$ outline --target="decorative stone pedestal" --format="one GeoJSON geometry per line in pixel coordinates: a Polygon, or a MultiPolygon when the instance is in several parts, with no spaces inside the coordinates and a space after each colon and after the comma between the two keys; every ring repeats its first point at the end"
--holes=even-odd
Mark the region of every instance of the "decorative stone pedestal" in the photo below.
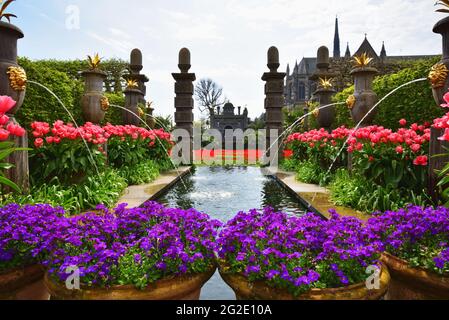
{"type": "Polygon", "coordinates": [[[186,141],[190,138],[190,158],[193,162],[193,129],[194,113],[193,115],[194,101],[193,97],[194,91],[194,87],[193,83],[196,79],[196,74],[188,72],[191,67],[191,58],[190,51],[186,48],[182,48],[179,53],[179,62],[178,66],[181,72],[179,73],[173,73],[172,75],[176,82],[175,85],[175,110],[176,108],[175,117],[176,129],[184,129],[189,136],[181,137],[186,141]]]}
{"type": "Polygon", "coordinates": [[[266,156],[273,159],[273,155],[272,152],[276,152],[278,156],[278,159],[282,159],[283,155],[283,146],[282,139],[279,140],[277,150],[268,150],[273,143],[272,134],[276,135],[276,139],[280,137],[283,132],[283,115],[282,110],[284,102],[284,81],[286,73],[277,72],[280,65],[279,60],[279,50],[275,47],[271,47],[268,51],[268,61],[267,65],[271,72],[264,73],[262,80],[266,82],[265,89],[266,130],[267,130],[267,152],[266,156]]]}

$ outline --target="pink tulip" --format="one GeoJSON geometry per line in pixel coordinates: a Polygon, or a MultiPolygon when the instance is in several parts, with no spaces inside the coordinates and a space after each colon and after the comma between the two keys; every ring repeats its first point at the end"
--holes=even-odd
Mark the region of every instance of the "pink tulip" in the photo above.
{"type": "Polygon", "coordinates": [[[11,98],[12,97],[6,96],[0,96],[0,114],[4,114],[11,110],[16,104],[16,101],[11,98]]]}

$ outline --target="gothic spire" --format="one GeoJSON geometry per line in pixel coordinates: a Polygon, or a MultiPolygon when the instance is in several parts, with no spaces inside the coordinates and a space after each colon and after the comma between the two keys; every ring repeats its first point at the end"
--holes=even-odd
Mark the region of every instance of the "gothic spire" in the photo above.
{"type": "Polygon", "coordinates": [[[286,69],[287,76],[290,76],[290,67],[288,63],[287,67],[287,71],[286,69]]]}
{"type": "Polygon", "coordinates": [[[380,58],[383,59],[385,59],[387,56],[385,45],[385,42],[383,42],[382,49],[380,54],[380,58]]]}
{"type": "Polygon", "coordinates": [[[349,45],[349,43],[348,41],[345,55],[345,58],[350,58],[351,56],[349,45]]]}
{"type": "Polygon", "coordinates": [[[334,50],[333,57],[335,58],[339,58],[341,57],[340,50],[340,41],[339,30],[338,15],[336,18],[335,24],[335,28],[334,45],[334,50]]]}

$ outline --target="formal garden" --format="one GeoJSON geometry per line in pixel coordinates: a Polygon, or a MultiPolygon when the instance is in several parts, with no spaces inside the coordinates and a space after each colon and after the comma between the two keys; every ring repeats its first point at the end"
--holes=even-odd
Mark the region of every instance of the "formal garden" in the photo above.
{"type": "MultiPolygon", "coordinates": [[[[190,50],[183,48],[179,54],[179,72],[172,75],[175,92],[174,117],[156,116],[154,105],[145,98],[149,79],[143,73],[142,51],[133,49],[129,61],[101,58],[98,53],[85,60],[31,60],[17,54],[17,43],[24,37],[13,11],[15,0],[0,3],[0,299],[11,300],[339,300],[408,300],[449,299],[449,112],[449,18],[442,19],[433,30],[443,37],[443,56],[405,63],[394,73],[380,76],[367,53],[354,57],[350,74],[354,82],[338,93],[332,82],[328,48],[318,49],[317,90],[305,109],[287,110],[283,104],[285,73],[279,72],[279,50],[272,46],[268,51],[268,71],[264,73],[267,143],[264,150],[212,150],[220,159],[257,158],[256,164],[206,165],[202,158],[210,149],[194,149],[193,139],[187,138],[187,160],[177,161],[179,141],[183,133],[193,134],[194,86],[196,75],[191,72],[190,50]],[[278,155],[281,161],[275,171],[261,159],[278,155]],[[323,211],[315,198],[319,193],[332,209],[323,211]]],[[[449,1],[440,1],[440,12],[449,13],[449,1]]]]}

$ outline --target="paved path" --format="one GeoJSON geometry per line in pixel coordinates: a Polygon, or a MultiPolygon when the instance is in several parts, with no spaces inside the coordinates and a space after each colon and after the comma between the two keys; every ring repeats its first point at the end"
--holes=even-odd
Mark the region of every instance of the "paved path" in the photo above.
{"type": "Polygon", "coordinates": [[[119,200],[118,204],[124,203],[128,203],[128,208],[138,207],[147,201],[155,196],[167,187],[171,186],[178,181],[179,177],[188,174],[190,171],[191,167],[181,167],[177,170],[173,170],[166,172],[162,174],[153,182],[148,184],[133,186],[128,187],[125,191],[124,195],[119,200]]]}
{"type": "Polygon", "coordinates": [[[295,173],[282,171],[277,172],[277,177],[285,184],[324,215],[327,217],[330,217],[328,210],[332,209],[336,209],[338,213],[344,216],[353,216],[363,220],[367,220],[370,216],[366,214],[349,208],[337,206],[332,203],[330,199],[330,193],[328,189],[315,185],[302,183],[296,180],[295,173]]]}

